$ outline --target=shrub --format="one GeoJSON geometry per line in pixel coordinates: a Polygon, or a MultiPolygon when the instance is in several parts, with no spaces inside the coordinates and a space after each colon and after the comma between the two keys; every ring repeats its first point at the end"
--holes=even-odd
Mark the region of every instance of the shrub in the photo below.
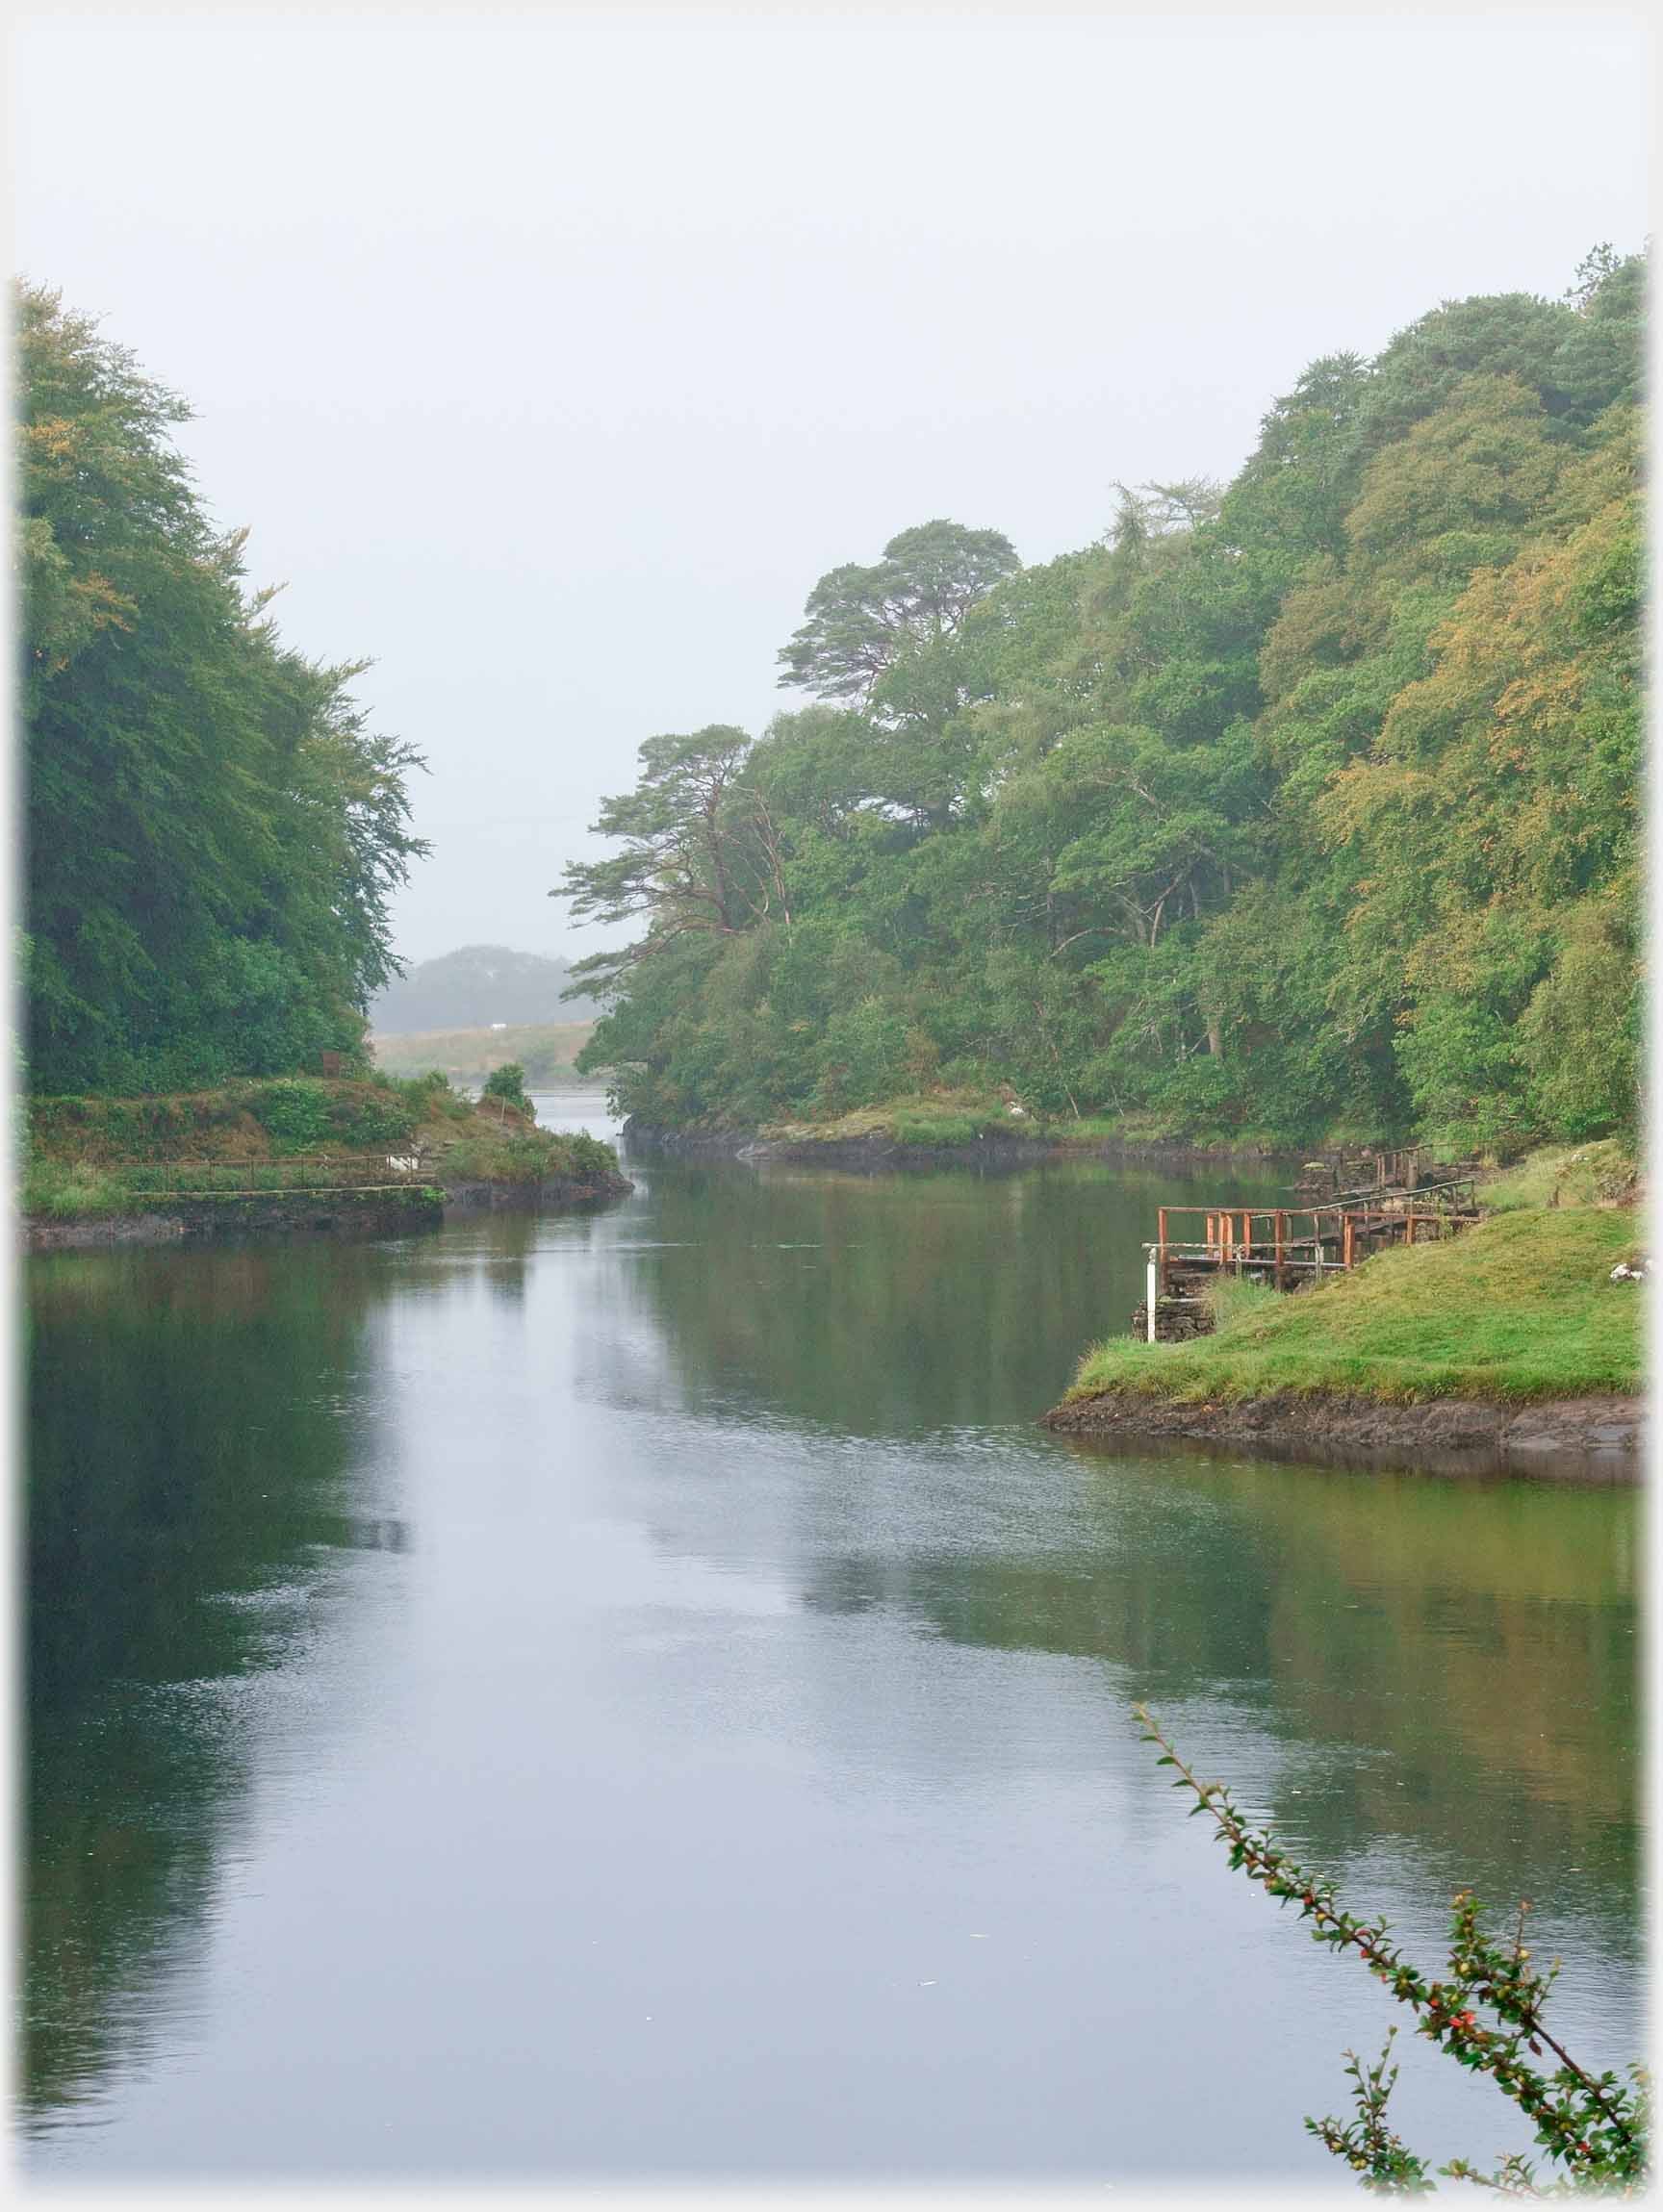
{"type": "Polygon", "coordinates": [[[319,1143],[329,1133],[333,1115],[332,1094],[321,1081],[305,1079],[280,1079],[258,1086],[248,1098],[249,1110],[266,1131],[275,1151],[282,1153],[297,1152],[319,1143]]]}
{"type": "Polygon", "coordinates": [[[508,1061],[488,1075],[483,1085],[483,1096],[503,1102],[528,1117],[534,1116],[534,1108],[524,1087],[525,1078],[524,1066],[518,1061],[508,1061]]]}
{"type": "Polygon", "coordinates": [[[405,1143],[411,1138],[418,1116],[408,1100],[396,1094],[370,1092],[343,1098],[337,1104],[332,1133],[350,1146],[367,1147],[405,1143]]]}
{"type": "MultiPolygon", "coordinates": [[[[1416,2021],[1418,2032],[1464,2068],[1484,2075],[1532,2122],[1537,2142],[1558,2173],[1542,2178],[1520,2153],[1506,2153],[1495,2174],[1483,2174],[1459,2157],[1438,2171],[1501,2194],[1533,2197],[1577,2192],[1632,2195],[1648,2179],[1650,2087],[1645,2068],[1631,2066],[1626,2087],[1612,2071],[1594,2074],[1577,2064],[1544,2021],[1544,2010],[1560,1968],[1535,1969],[1523,1940],[1528,1905],[1521,1903],[1511,1941],[1491,1934],[1476,1897],[1465,1890],[1453,1899],[1448,1961],[1444,1978],[1430,1978],[1412,1964],[1391,1938],[1384,1916],[1367,1920],[1340,1906],[1333,1883],[1297,1866],[1266,1830],[1250,1825],[1220,1782],[1202,1780],[1184,1763],[1144,1705],[1134,1706],[1133,1717],[1195,1803],[1190,1812],[1210,1814],[1231,1865],[1283,1904],[1296,1902],[1315,1941],[1336,1952],[1352,1951],[1416,2021]],[[1559,2062],[1551,2074],[1530,2062],[1546,2052],[1559,2062]]],[[[1408,2148],[1387,2123],[1388,2102],[1397,2076],[1391,2056],[1394,2027],[1379,2062],[1370,2068],[1347,2051],[1355,2118],[1349,2122],[1306,2119],[1305,2127],[1376,2194],[1423,2194],[1433,2189],[1426,2161],[1408,2148]]]]}

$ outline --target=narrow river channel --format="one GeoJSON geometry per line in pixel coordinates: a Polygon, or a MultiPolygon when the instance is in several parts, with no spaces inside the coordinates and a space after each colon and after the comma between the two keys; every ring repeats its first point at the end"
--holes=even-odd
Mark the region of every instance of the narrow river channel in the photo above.
{"type": "MultiPolygon", "coordinates": [[[[1125,1716],[1137,1697],[1362,1908],[1385,1907],[1434,1966],[1452,1891],[1536,1900],[1540,1954],[1562,1953],[1561,2031],[1594,2064],[1625,2065],[1641,2040],[1636,1667],[1637,1496],[1619,1487],[1373,1474],[1094,1450],[1036,1429],[1088,1337],[1127,1326],[1156,1202],[1216,1194],[1218,1180],[1081,1166],[892,1174],[644,1162],[632,1198],[580,1217],[478,1216],[408,1239],[49,1256],[32,1260],[24,2159],[37,2180],[456,2178],[1334,2178],[1301,2117],[1343,2110],[1343,2049],[1377,2050],[1393,2007],[1228,1868],[1125,1716]]],[[[1403,2036],[1399,2128],[1438,2159],[1524,2144],[1497,2093],[1403,2036]]],[[[591,1100],[542,1102],[551,1125],[604,1127],[591,1100]]]]}

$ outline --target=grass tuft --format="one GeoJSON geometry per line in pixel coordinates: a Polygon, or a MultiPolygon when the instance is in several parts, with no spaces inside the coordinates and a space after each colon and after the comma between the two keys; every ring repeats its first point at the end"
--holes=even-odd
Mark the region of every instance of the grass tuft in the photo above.
{"type": "Polygon", "coordinates": [[[1638,1170],[1632,1150],[1622,1138],[1608,1138],[1572,1148],[1550,1148],[1536,1153],[1484,1182],[1480,1196],[1486,1208],[1498,1211],[1532,1208],[1577,1207],[1617,1204],[1631,1196],[1638,1170]]]}

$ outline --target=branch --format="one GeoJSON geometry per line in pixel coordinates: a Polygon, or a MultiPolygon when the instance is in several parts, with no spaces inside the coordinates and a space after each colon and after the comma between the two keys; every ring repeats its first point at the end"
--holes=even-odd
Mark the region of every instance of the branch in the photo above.
{"type": "Polygon", "coordinates": [[[1547,1982],[1525,1970],[1522,1917],[1511,1970],[1479,1925],[1478,1908],[1470,1891],[1455,1899],[1450,1984],[1429,1981],[1388,1941],[1385,1919],[1367,1921],[1335,1907],[1333,1883],[1306,1872],[1275,1846],[1268,1834],[1249,1828],[1221,1784],[1201,1781],[1176,1753],[1144,1705],[1132,1709],[1145,1735],[1197,1800],[1191,1814],[1209,1812],[1230,1848],[1230,1862],[1281,1901],[1298,1900],[1301,1917],[1314,1920],[1313,1939],[1336,1949],[1354,1948],[1376,1977],[1417,2015],[1422,2034],[1466,2065],[1485,2073],[1537,2123],[1538,2139],[1576,2174],[1635,2179],[1647,2171],[1643,2099],[1613,2098],[1609,2078],[1596,2079],[1575,2064],[1541,2024],[1540,2003],[1547,1982]],[[1519,2058],[1519,2045],[1548,2043],[1563,2068],[1553,2083],[1519,2058]],[[1519,2030],[1512,2037],[1480,2026],[1465,2000],[1472,1990],[1519,2030]],[[1609,2152],[1590,2142],[1601,2125],[1611,2138],[1609,2152]],[[1587,2105],[1578,2112],[1573,2092],[1579,2091],[1587,2105]]]}

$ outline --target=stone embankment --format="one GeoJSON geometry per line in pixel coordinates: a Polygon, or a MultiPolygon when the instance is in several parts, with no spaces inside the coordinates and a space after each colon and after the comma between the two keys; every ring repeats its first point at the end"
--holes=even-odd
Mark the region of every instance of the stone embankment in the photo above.
{"type": "Polygon", "coordinates": [[[473,1181],[448,1184],[166,1196],[141,1211],[63,1219],[33,1215],[23,1222],[24,1248],[31,1253],[120,1246],[186,1244],[269,1234],[325,1233],[383,1236],[437,1227],[448,1213],[485,1209],[564,1208],[626,1196],[634,1186],[623,1174],[606,1171],[579,1176],[552,1176],[536,1182],[473,1181]]]}
{"type": "Polygon", "coordinates": [[[169,1197],[140,1212],[60,1220],[35,1216],[24,1221],[26,1250],[33,1252],[128,1245],[182,1244],[276,1233],[388,1234],[438,1225],[443,1216],[446,1193],[435,1187],[405,1185],[382,1188],[208,1194],[169,1197]]]}

